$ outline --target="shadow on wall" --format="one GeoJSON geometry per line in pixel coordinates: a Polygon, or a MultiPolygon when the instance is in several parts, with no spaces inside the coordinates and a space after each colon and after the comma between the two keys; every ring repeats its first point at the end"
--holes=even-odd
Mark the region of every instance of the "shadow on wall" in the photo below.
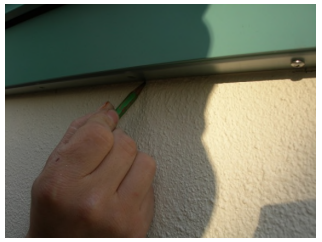
{"type": "Polygon", "coordinates": [[[184,80],[170,80],[159,82],[149,82],[140,97],[140,102],[136,103],[135,109],[129,110],[127,117],[120,121],[120,125],[137,143],[140,150],[153,156],[157,162],[157,173],[154,181],[155,195],[155,217],[149,232],[148,237],[202,237],[212,215],[215,204],[216,190],[216,181],[215,172],[210,163],[202,142],[201,138],[205,128],[204,113],[209,92],[214,89],[214,82],[201,81],[199,76],[199,82],[191,78],[184,80]]]}
{"type": "MultiPolygon", "coordinates": [[[[215,216],[217,188],[216,169],[211,165],[206,151],[202,142],[202,137],[205,130],[205,121],[204,114],[209,94],[214,91],[217,83],[229,83],[233,80],[240,82],[247,82],[267,80],[264,76],[271,80],[290,79],[293,75],[292,71],[277,71],[265,73],[252,73],[221,75],[218,80],[199,77],[182,78],[158,81],[150,81],[142,93],[139,100],[128,112],[120,122],[120,126],[136,141],[140,150],[153,156],[157,162],[157,171],[154,183],[155,193],[155,215],[153,223],[148,234],[149,237],[202,237],[210,221],[211,217],[215,216]]],[[[267,235],[260,222],[260,228],[254,236],[263,236],[267,235]]],[[[289,203],[287,211],[296,213],[297,207],[289,203]]],[[[264,207],[261,217],[270,218],[269,214],[264,207]]],[[[288,225],[291,230],[299,227],[292,223],[288,225]]],[[[271,225],[269,221],[264,220],[269,229],[271,225]]],[[[280,224],[287,223],[282,219],[278,219],[280,224]]],[[[307,77],[314,74],[307,73],[302,77],[307,77]]],[[[283,237],[283,233],[275,233],[279,237],[283,237]]],[[[303,205],[297,208],[303,209],[303,205]]],[[[298,214],[296,218],[303,215],[298,214]]],[[[303,232],[302,236],[308,234],[303,232]]],[[[313,226],[313,222],[308,223],[313,226]]],[[[297,232],[294,236],[298,236],[297,232]]]]}
{"type": "Polygon", "coordinates": [[[261,209],[259,223],[254,235],[255,238],[312,238],[316,237],[316,199],[307,200],[289,203],[273,205],[269,205],[265,206],[261,209]]]}
{"type": "MultiPolygon", "coordinates": [[[[120,125],[137,143],[139,149],[152,155],[157,160],[157,172],[154,183],[155,191],[155,218],[147,237],[202,237],[205,229],[209,222],[215,204],[216,184],[215,174],[209,161],[201,140],[205,128],[204,111],[209,93],[213,88],[213,83],[205,82],[201,85],[191,79],[187,82],[172,80],[168,81],[149,83],[140,97],[141,102],[137,103],[136,115],[128,115],[126,123],[121,120],[120,125]],[[156,95],[147,97],[146,93],[154,93],[156,95]]],[[[190,56],[203,58],[207,56],[210,43],[210,35],[205,24],[202,20],[203,15],[207,9],[207,5],[169,5],[165,7],[160,5],[146,13],[146,18],[154,20],[150,24],[155,29],[153,33],[148,29],[143,33],[146,37],[147,49],[141,51],[143,55],[156,54],[160,56],[164,54],[181,55],[186,59],[190,56]]],[[[135,48],[135,44],[130,48],[135,48]]]]}

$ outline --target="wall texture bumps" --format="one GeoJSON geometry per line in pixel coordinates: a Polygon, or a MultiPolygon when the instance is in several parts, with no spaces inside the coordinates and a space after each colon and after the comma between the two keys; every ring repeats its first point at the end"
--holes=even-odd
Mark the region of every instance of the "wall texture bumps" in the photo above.
{"type": "MultiPolygon", "coordinates": [[[[154,220],[149,232],[148,237],[316,237],[316,76],[307,73],[275,72],[195,77],[150,81],[137,101],[123,117],[119,124],[137,143],[140,150],[148,153],[157,160],[157,172],[154,182],[156,203],[154,220]]],[[[24,237],[27,231],[29,221],[30,189],[33,181],[41,170],[49,154],[56,145],[72,120],[96,109],[108,100],[117,105],[138,83],[130,83],[52,91],[6,97],[6,237],[24,237]]]]}

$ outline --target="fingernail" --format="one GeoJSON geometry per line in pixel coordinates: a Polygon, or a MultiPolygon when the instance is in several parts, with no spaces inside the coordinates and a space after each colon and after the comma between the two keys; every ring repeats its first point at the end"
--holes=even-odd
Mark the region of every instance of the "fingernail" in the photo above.
{"type": "Polygon", "coordinates": [[[98,109],[101,110],[109,106],[110,104],[111,108],[115,109],[114,108],[113,105],[108,101],[106,102],[98,109]]]}

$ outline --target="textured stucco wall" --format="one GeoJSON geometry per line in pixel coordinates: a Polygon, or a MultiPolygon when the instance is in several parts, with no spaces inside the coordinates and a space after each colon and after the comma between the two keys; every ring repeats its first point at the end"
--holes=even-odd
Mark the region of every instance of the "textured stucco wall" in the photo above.
{"type": "MultiPolygon", "coordinates": [[[[314,237],[316,228],[316,98],[315,77],[307,73],[291,74],[287,72],[260,73],[186,78],[150,81],[134,105],[122,119],[119,124],[137,143],[139,149],[152,155],[157,160],[157,171],[154,183],[156,200],[154,221],[148,235],[152,237],[314,237]]],[[[6,97],[6,237],[23,237],[28,229],[30,198],[30,189],[33,181],[41,170],[48,156],[59,140],[72,120],[96,109],[107,100],[117,105],[138,83],[124,84],[62,90],[6,97]]]]}

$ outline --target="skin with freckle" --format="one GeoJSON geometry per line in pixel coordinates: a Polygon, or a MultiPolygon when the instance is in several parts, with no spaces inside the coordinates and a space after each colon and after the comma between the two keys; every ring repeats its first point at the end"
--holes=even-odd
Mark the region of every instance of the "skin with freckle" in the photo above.
{"type": "Polygon", "coordinates": [[[107,102],[97,111],[72,122],[61,141],[54,150],[48,159],[43,170],[33,183],[32,192],[32,199],[30,215],[30,225],[27,237],[145,237],[151,223],[154,212],[154,198],[152,184],[156,168],[156,164],[152,157],[144,153],[138,151],[135,142],[120,129],[116,128],[118,116],[111,104],[107,102]]]}

